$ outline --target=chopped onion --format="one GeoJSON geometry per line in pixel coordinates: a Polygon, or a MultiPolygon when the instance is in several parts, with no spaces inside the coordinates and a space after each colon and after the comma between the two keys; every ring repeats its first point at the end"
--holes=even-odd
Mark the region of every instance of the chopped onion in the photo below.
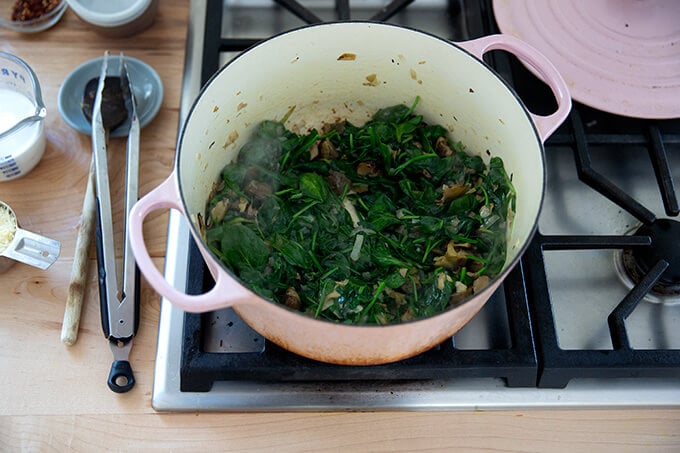
{"type": "MultiPolygon", "coordinates": [[[[343,205],[344,209],[348,212],[352,220],[355,231],[358,230],[359,224],[360,219],[356,210],[354,206],[351,201],[346,198],[343,201],[343,205]]],[[[356,234],[355,241],[352,250],[350,254],[350,259],[353,261],[358,261],[363,243],[364,239],[364,234],[356,234]]]]}
{"type": "Polygon", "coordinates": [[[490,216],[492,212],[494,206],[492,202],[489,204],[483,205],[480,209],[480,215],[482,218],[486,218],[490,216]]]}
{"type": "Polygon", "coordinates": [[[346,198],[344,198],[342,203],[344,208],[349,214],[352,220],[353,226],[356,227],[359,225],[360,220],[355,208],[351,201],[346,198]]]}
{"type": "Polygon", "coordinates": [[[502,220],[500,216],[496,214],[494,214],[485,219],[483,226],[484,228],[489,229],[497,223],[502,220]]]}
{"type": "Polygon", "coordinates": [[[352,250],[350,254],[350,259],[353,261],[358,261],[363,243],[365,237],[361,234],[357,234],[355,238],[355,241],[352,250]]]}

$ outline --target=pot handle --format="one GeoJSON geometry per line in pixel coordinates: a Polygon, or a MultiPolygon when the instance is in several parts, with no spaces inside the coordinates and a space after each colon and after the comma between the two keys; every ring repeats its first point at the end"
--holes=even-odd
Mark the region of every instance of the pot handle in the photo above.
{"type": "Polygon", "coordinates": [[[132,207],[128,222],[129,236],[132,249],[138,266],[151,286],[161,295],[180,308],[189,312],[206,312],[233,305],[237,302],[245,303],[251,295],[249,292],[224,272],[211,272],[215,278],[215,286],[209,291],[199,295],[189,295],[177,289],[168,282],[153,262],[146,247],[143,235],[143,221],[151,212],[162,209],[177,209],[186,217],[186,213],[181,202],[176,182],[176,175],[174,171],[165,181],[142,198],[132,207]]]}
{"type": "Polygon", "coordinates": [[[538,77],[549,86],[557,102],[557,111],[547,116],[539,115],[529,112],[543,142],[554,132],[567,117],[571,109],[571,97],[566,83],[553,64],[540,52],[525,42],[513,36],[505,34],[495,34],[468,41],[455,43],[463,48],[481,60],[484,54],[491,50],[504,50],[510,52],[531,68],[538,77]]]}

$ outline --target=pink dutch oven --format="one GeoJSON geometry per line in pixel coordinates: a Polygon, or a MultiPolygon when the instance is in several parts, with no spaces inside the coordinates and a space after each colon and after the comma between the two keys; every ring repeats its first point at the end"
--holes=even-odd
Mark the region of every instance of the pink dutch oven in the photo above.
{"type": "Polygon", "coordinates": [[[231,306],[251,327],[270,340],[302,356],[331,363],[361,365],[388,363],[410,357],[436,346],[459,330],[479,311],[520,258],[535,231],[544,191],[545,177],[543,141],[566,119],[572,105],[565,82],[551,63],[530,46],[508,35],[495,35],[457,44],[416,30],[388,24],[365,22],[340,22],[305,27],[277,35],[250,48],[218,71],[202,90],[184,124],[178,145],[174,170],[166,180],[133,206],[129,226],[132,245],[140,270],[156,291],[183,310],[200,313],[231,306]],[[202,238],[196,216],[204,216],[206,201],[224,166],[233,160],[253,129],[264,119],[281,119],[294,107],[286,126],[301,131],[343,118],[360,125],[378,109],[400,103],[411,104],[417,95],[421,98],[416,111],[428,122],[447,126],[452,137],[487,159],[486,149],[503,160],[517,191],[516,214],[508,235],[507,261],[501,273],[492,280],[490,285],[461,304],[436,315],[404,323],[383,326],[338,324],[316,319],[259,296],[241,283],[208,249],[202,238]],[[143,239],[143,221],[148,214],[159,209],[177,209],[189,222],[191,230],[216,285],[203,295],[188,295],[169,284],[152,262],[143,239]],[[528,111],[510,87],[481,60],[483,54],[494,49],[508,50],[522,60],[550,87],[559,107],[552,115],[539,116],[528,111]]]}

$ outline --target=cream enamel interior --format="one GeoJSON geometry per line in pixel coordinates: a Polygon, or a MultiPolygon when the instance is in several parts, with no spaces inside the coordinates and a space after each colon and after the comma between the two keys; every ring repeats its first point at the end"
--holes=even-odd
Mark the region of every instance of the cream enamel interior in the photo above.
{"type": "Polygon", "coordinates": [[[207,199],[224,165],[232,161],[257,124],[264,119],[281,119],[293,109],[286,126],[302,132],[312,127],[320,127],[324,122],[347,118],[356,123],[362,123],[378,109],[400,103],[411,104],[417,95],[420,99],[417,110],[428,122],[441,124],[448,128],[453,139],[464,143],[467,149],[488,159],[489,155],[502,157],[517,191],[516,217],[508,239],[508,267],[532,234],[542,199],[544,172],[541,143],[527,113],[515,95],[484,64],[457,46],[435,37],[405,28],[370,23],[337,23],[306,28],[283,34],[251,49],[227,65],[209,82],[193,108],[181,136],[177,167],[181,194],[196,233],[196,214],[204,212],[207,199]]]}

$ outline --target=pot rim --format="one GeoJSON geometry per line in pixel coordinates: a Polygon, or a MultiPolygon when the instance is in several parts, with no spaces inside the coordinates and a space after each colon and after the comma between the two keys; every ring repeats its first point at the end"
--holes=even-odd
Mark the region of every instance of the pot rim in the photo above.
{"type": "MultiPolygon", "coordinates": [[[[257,299],[271,304],[275,307],[313,321],[323,322],[337,327],[355,329],[394,328],[408,324],[428,322],[482,297],[487,299],[498,289],[496,283],[501,283],[520,261],[529,247],[538,228],[538,220],[543,206],[547,176],[546,169],[544,144],[537,127],[527,107],[512,86],[479,57],[459,44],[476,41],[475,39],[459,42],[452,41],[422,30],[407,26],[368,20],[346,20],[304,25],[275,34],[250,46],[215,71],[201,88],[199,93],[193,101],[185,120],[182,125],[176,148],[174,174],[176,185],[189,227],[199,249],[209,254],[218,266],[218,271],[226,273],[243,288],[250,292],[257,299]],[[474,63],[480,65],[500,82],[520,106],[530,126],[538,146],[540,165],[542,172],[541,188],[538,202],[538,206],[526,239],[517,250],[513,259],[506,263],[502,271],[492,278],[488,285],[481,292],[469,296],[459,303],[434,314],[402,322],[382,325],[370,324],[344,324],[320,318],[315,318],[288,307],[278,302],[255,293],[231,270],[227,268],[205,243],[202,235],[188,211],[180,176],[181,172],[180,159],[183,144],[189,121],[203,96],[215,80],[234,63],[254,49],[284,36],[313,28],[334,27],[341,25],[361,25],[393,28],[430,37],[447,44],[464,53],[474,63]]],[[[239,302],[232,307],[238,312],[239,302]]],[[[207,266],[212,273],[214,268],[207,266]]]]}

